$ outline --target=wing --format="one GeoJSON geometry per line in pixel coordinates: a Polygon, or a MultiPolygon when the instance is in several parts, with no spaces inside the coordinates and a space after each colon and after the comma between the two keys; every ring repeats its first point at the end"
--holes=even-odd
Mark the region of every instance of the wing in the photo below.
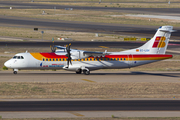
{"type": "MultiPolygon", "coordinates": [[[[54,45],[56,46],[53,46],[59,49],[65,49],[66,51],[66,47],[54,45]]],[[[77,50],[75,49],[69,49],[72,50],[77,50]]]]}
{"type": "MultiPolygon", "coordinates": [[[[71,54],[72,59],[79,59],[86,58],[92,56],[96,57],[97,56],[103,56],[111,54],[106,52],[108,51],[102,52],[100,52],[86,51],[74,49],[70,49],[71,53],[71,54]]],[[[63,49],[66,50],[66,47],[60,46],[53,46],[59,49],[63,49]]]]}
{"type": "Polygon", "coordinates": [[[102,52],[96,52],[88,51],[84,51],[83,54],[89,56],[102,56],[110,54],[106,52],[108,51],[102,52]]]}

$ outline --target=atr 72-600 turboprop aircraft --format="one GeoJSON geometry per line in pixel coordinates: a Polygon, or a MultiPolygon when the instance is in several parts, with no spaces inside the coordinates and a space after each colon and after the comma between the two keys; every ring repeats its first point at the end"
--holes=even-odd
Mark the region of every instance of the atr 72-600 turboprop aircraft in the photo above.
{"type": "Polygon", "coordinates": [[[71,71],[75,71],[77,74],[81,74],[82,72],[87,75],[89,75],[91,70],[104,69],[112,69],[129,68],[149,63],[155,62],[161,60],[172,58],[172,55],[166,55],[165,52],[170,38],[171,32],[174,32],[173,27],[174,26],[161,26],[157,31],[153,38],[142,46],[138,48],[124,51],[120,52],[95,52],[79,50],[74,49],[70,49],[70,44],[65,47],[59,46],[54,46],[51,53],[20,53],[16,54],[13,58],[7,61],[4,65],[9,68],[13,68],[14,74],[17,74],[18,69],[62,69],[71,71]],[[56,50],[56,48],[60,49],[61,50],[56,50]]]}

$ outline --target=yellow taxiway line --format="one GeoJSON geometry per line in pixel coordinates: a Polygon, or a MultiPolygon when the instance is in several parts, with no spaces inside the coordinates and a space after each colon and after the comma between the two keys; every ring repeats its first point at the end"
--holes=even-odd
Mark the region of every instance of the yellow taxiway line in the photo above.
{"type": "Polygon", "coordinates": [[[84,115],[74,112],[68,112],[74,115],[79,117],[83,117],[84,115]]]}
{"type": "Polygon", "coordinates": [[[100,46],[98,47],[105,48],[110,48],[105,46],[100,46]]]}
{"type": "Polygon", "coordinates": [[[81,79],[88,82],[96,82],[91,80],[86,79],[81,79]]]}

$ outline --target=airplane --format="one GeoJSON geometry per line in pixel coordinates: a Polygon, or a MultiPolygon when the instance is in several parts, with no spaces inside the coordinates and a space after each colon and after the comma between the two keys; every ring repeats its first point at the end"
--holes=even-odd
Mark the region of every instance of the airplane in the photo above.
{"type": "Polygon", "coordinates": [[[70,48],[71,44],[67,45],[65,46],[67,47],[59,46],[52,46],[51,48],[52,52],[48,53],[28,53],[28,52],[16,54],[13,58],[5,62],[4,64],[7,68],[11,68],[13,69],[13,73],[16,74],[19,69],[62,69],[76,72],[76,74],[81,74],[82,72],[86,75],[90,75],[90,71],[101,69],[116,69],[129,68],[138,66],[154,62],[161,60],[172,58],[174,56],[165,54],[171,34],[171,32],[175,32],[175,30],[173,30],[173,26],[163,26],[159,27],[153,38],[140,47],[133,49],[123,51],[119,52],[96,52],[79,50],[70,48]]]}

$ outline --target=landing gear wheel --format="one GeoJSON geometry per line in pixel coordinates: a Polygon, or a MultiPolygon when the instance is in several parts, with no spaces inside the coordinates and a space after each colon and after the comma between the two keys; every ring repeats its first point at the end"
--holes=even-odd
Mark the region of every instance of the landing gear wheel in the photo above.
{"type": "Polygon", "coordinates": [[[17,71],[12,72],[15,74],[17,74],[17,71]]]}
{"type": "Polygon", "coordinates": [[[85,70],[82,72],[86,75],[89,75],[90,73],[90,71],[85,70]]]}
{"type": "Polygon", "coordinates": [[[77,72],[76,70],[76,74],[81,74],[82,72],[82,70],[80,68],[77,72]]]}

